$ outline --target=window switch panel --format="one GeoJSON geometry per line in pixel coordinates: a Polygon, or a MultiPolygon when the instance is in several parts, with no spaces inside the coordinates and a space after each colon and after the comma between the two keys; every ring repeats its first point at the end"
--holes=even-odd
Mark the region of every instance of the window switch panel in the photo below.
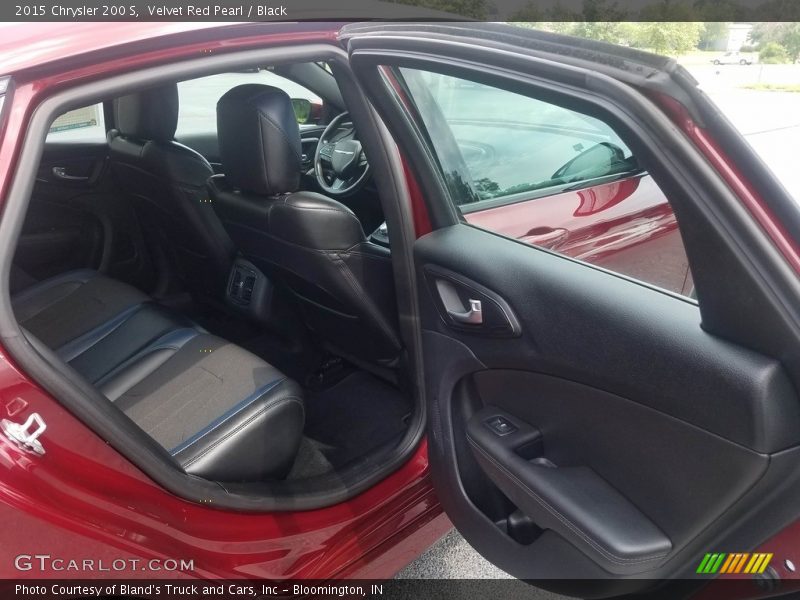
{"type": "Polygon", "coordinates": [[[492,431],[499,436],[504,436],[517,431],[517,427],[505,418],[501,416],[493,416],[486,420],[485,423],[492,431]]]}

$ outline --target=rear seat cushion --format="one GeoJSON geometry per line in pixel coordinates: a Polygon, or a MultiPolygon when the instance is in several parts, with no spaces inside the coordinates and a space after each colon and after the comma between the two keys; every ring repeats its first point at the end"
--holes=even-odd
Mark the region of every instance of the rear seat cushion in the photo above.
{"type": "Polygon", "coordinates": [[[75,271],[39,283],[12,297],[15,314],[25,330],[56,352],[161,445],[165,447],[188,473],[219,481],[254,481],[283,477],[291,467],[300,442],[304,421],[301,387],[266,362],[239,347],[211,335],[184,318],[156,304],[138,290],[90,271],[75,271]]]}
{"type": "Polygon", "coordinates": [[[80,270],[66,273],[40,282],[15,295],[12,299],[15,315],[19,324],[50,348],[55,349],[110,320],[125,310],[149,300],[145,294],[128,285],[100,275],[92,270],[80,270]]]}
{"type": "Polygon", "coordinates": [[[34,278],[17,265],[12,263],[9,276],[9,288],[12,295],[35,284],[37,280],[34,278]]]}
{"type": "MultiPolygon", "coordinates": [[[[187,472],[222,481],[257,479],[286,475],[297,452],[304,422],[304,413],[301,388],[275,368],[241,348],[209,334],[198,334],[185,342],[175,353],[152,372],[119,396],[116,405],[173,455],[187,472]]],[[[143,368],[138,364],[131,369],[143,368]]]]}

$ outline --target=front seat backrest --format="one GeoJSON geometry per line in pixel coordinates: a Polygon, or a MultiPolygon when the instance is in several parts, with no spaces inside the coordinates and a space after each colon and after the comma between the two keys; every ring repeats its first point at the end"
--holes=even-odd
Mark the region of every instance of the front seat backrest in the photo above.
{"type": "Polygon", "coordinates": [[[364,366],[394,367],[400,350],[391,259],[389,251],[368,241],[355,214],[341,203],[318,193],[298,190],[301,172],[301,147],[299,130],[290,98],[280,89],[266,85],[248,84],[234,88],[221,97],[217,105],[217,127],[224,175],[215,176],[209,182],[212,204],[240,252],[293,293],[308,326],[335,352],[364,366]]]}
{"type": "Polygon", "coordinates": [[[197,152],[174,141],[178,118],[178,92],[176,84],[169,84],[117,98],[113,104],[116,129],[108,133],[112,168],[122,189],[131,197],[147,241],[156,253],[161,253],[166,260],[168,269],[182,280],[186,288],[196,296],[222,298],[235,249],[210,204],[205,185],[214,172],[207,160],[197,152]]]}

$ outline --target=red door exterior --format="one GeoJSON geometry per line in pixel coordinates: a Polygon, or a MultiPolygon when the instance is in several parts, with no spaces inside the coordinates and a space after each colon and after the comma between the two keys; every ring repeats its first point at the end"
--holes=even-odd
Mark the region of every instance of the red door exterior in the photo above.
{"type": "Polygon", "coordinates": [[[649,175],[639,175],[612,182],[465,214],[467,221],[477,226],[585,261],[677,293],[690,293],[691,287],[688,263],[674,214],[666,198],[649,175]]]}

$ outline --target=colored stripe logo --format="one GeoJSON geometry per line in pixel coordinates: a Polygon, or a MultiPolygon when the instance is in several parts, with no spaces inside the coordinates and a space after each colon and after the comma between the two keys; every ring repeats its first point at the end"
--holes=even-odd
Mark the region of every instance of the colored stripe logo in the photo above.
{"type": "Polygon", "coordinates": [[[750,574],[759,574],[764,572],[769,564],[773,556],[773,553],[706,553],[696,571],[699,574],[737,574],[741,573],[750,574]]]}

